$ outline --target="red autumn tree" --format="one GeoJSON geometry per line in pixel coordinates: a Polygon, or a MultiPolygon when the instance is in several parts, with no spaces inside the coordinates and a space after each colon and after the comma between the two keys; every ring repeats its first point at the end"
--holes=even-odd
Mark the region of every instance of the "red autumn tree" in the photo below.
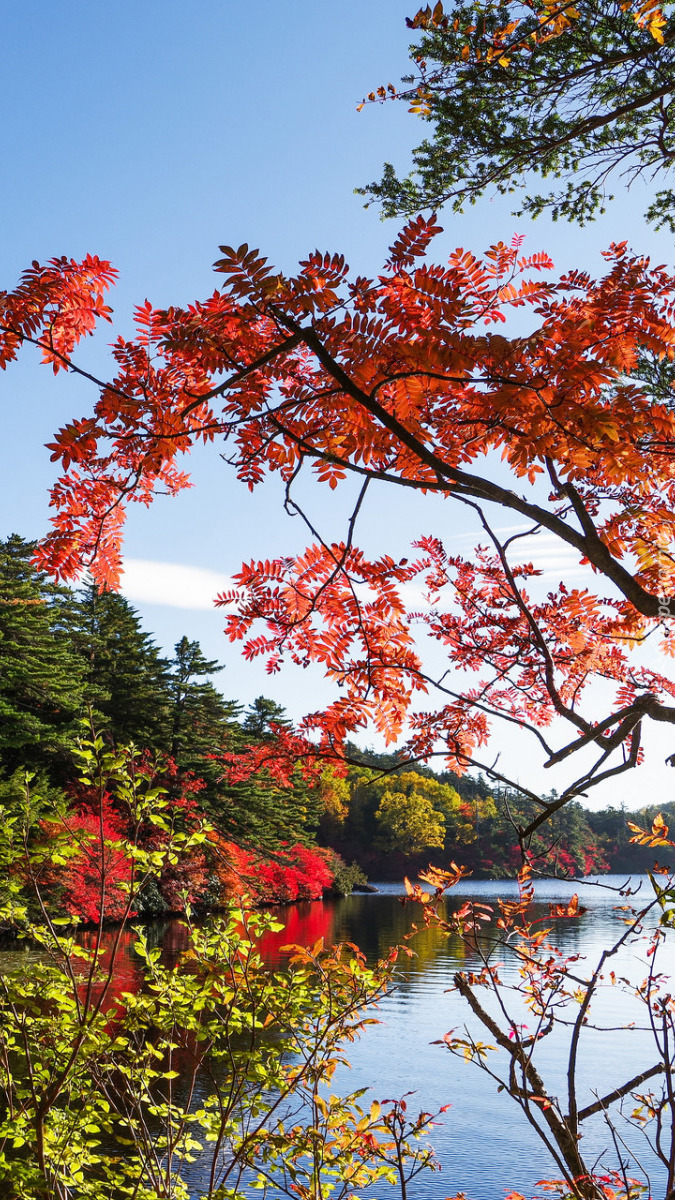
{"type": "Polygon", "coordinates": [[[65,834],[77,852],[60,866],[48,869],[49,896],[65,914],[88,923],[98,923],[102,917],[108,920],[121,920],[127,916],[129,904],[129,883],[133,870],[127,824],[122,815],[115,807],[108,792],[99,797],[98,810],[84,800],[60,822],[44,821],[41,831],[48,842],[65,834]]]}
{"type": "MultiPolygon", "coordinates": [[[[341,690],[326,712],[309,715],[305,726],[329,752],[370,721],[392,742],[403,737],[411,760],[441,754],[453,769],[488,765],[480,754],[497,719],[529,733],[550,766],[580,757],[578,773],[553,802],[520,787],[540,808],[526,835],[569,799],[639,763],[645,721],[675,723],[674,682],[639,655],[646,638],[658,639],[675,613],[673,541],[675,411],[644,367],[670,361],[675,343],[675,277],[615,244],[607,253],[607,273],[597,281],[581,270],[553,280],[547,255],[522,256],[520,240],[491,247],[483,261],[458,249],[444,265],[428,262],[427,249],[440,227],[420,217],[402,230],[378,279],[351,276],[342,256],[313,253],[291,279],[274,272],[256,250],[224,248],[216,265],[223,287],[190,308],[138,309],[138,336],[114,343],[115,375],[102,382],[92,414],[61,429],[51,448],[64,471],[54,490],[55,526],[40,551],[40,564],[68,579],[86,563],[103,583],[116,584],[124,506],[186,485],[178,460],[198,441],[225,441],[236,473],[251,488],[273,471],[286,483],[288,508],[301,512],[293,485],[308,471],[332,490],[356,478],[359,491],[343,538],[323,538],[313,513],[302,512],[312,540],[303,555],[245,564],[227,596],[227,631],[248,657],[265,656],[273,672],[287,659],[304,666],[316,662],[341,690]],[[483,544],[466,558],[426,531],[411,558],[369,557],[356,547],[356,522],[367,495],[378,487],[411,489],[472,510],[483,544]],[[594,586],[560,586],[547,594],[536,584],[540,570],[519,551],[525,534],[545,530],[588,568],[594,586]],[[414,635],[413,622],[421,622],[445,655],[442,666],[424,664],[414,635]],[[512,309],[529,309],[527,335],[499,333],[512,309]],[[406,605],[407,584],[426,591],[426,607],[406,605]],[[495,522],[505,516],[518,527],[504,538],[495,522]]],[[[3,299],[1,353],[6,363],[26,340],[37,342],[48,362],[76,370],[71,346],[106,310],[100,297],[112,274],[107,264],[33,266],[19,290],[3,299]]]]}
{"type": "Polygon", "coordinates": [[[180,773],[170,758],[158,768],[148,756],[139,757],[135,765],[147,780],[170,798],[170,819],[158,821],[132,815],[129,805],[107,788],[88,781],[69,785],[66,806],[59,816],[41,821],[39,841],[59,851],[41,867],[40,884],[44,891],[46,907],[92,925],[104,920],[121,921],[143,909],[145,885],[135,864],[139,853],[153,856],[162,864],[154,873],[155,885],[170,910],[183,912],[187,903],[199,902],[208,888],[210,869],[199,841],[179,854],[170,853],[175,835],[192,836],[200,832],[203,819],[196,797],[204,786],[202,781],[180,773]],[[133,910],[129,911],[130,890],[134,893],[133,910]]]}
{"type": "Polygon", "coordinates": [[[209,835],[209,853],[221,900],[235,898],[239,900],[247,896],[256,902],[268,904],[320,899],[324,891],[333,884],[334,873],[330,866],[331,852],[317,847],[310,848],[300,844],[292,845],[283,844],[274,852],[256,853],[227,840],[215,830],[209,835]]]}

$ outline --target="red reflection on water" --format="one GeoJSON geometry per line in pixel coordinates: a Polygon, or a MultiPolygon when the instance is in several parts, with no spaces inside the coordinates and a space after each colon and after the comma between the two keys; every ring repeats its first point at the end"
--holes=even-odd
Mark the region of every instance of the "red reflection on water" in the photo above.
{"type": "MultiPolygon", "coordinates": [[[[283,930],[266,932],[258,941],[257,947],[264,962],[272,967],[282,965],[288,956],[281,948],[292,943],[310,947],[322,938],[327,947],[333,942],[335,908],[333,902],[306,901],[270,910],[275,920],[283,924],[283,930]]],[[[100,943],[98,959],[98,972],[106,975],[114,954],[113,983],[103,1005],[104,1012],[124,992],[136,993],[144,984],[143,961],[135,951],[139,935],[133,927],[122,930],[107,928],[100,943]]],[[[144,931],[150,946],[160,946],[162,953],[162,963],[168,967],[173,966],[188,947],[190,939],[188,926],[182,919],[173,919],[154,926],[147,926],[144,931]]],[[[98,932],[94,930],[83,930],[78,939],[83,948],[92,954],[96,949],[98,932]]],[[[97,1000],[106,984],[102,981],[94,984],[93,997],[97,1000]]],[[[78,974],[87,975],[89,966],[83,962],[76,967],[78,974]]],[[[86,982],[84,978],[79,990],[82,999],[86,990],[86,982]]]]}
{"type": "MultiPolygon", "coordinates": [[[[82,930],[78,939],[83,948],[93,955],[98,947],[97,973],[99,977],[93,985],[91,992],[93,1002],[96,1003],[103,992],[107,991],[101,1009],[107,1012],[113,1004],[118,1004],[122,993],[127,992],[134,994],[143,984],[142,962],[134,952],[137,936],[131,928],[105,930],[100,941],[98,931],[82,930]],[[106,976],[110,970],[113,957],[112,982],[108,983],[106,976]]],[[[74,966],[77,973],[85,977],[78,988],[80,999],[84,1000],[87,990],[87,977],[92,967],[91,963],[75,960],[74,966]]]]}
{"type": "Polygon", "coordinates": [[[299,944],[303,946],[313,946],[318,940],[323,939],[325,945],[331,945],[333,940],[334,918],[334,904],[322,901],[308,901],[273,910],[275,918],[284,923],[283,931],[265,933],[258,943],[258,949],[264,961],[272,967],[284,962],[286,957],[281,948],[289,944],[299,944]]]}

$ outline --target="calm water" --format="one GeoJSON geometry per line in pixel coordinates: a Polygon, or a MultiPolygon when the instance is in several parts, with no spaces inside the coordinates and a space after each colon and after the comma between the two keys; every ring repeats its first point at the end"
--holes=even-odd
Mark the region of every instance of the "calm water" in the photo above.
{"type": "MultiPolygon", "coordinates": [[[[380,1003],[380,1024],[369,1028],[350,1054],[351,1071],[337,1077],[335,1090],[369,1086],[373,1098],[396,1097],[414,1089],[410,1107],[433,1111],[451,1103],[432,1139],[443,1171],[421,1176],[415,1196],[438,1200],[462,1190],[473,1200],[495,1200],[511,1189],[528,1192],[539,1179],[556,1177],[556,1169],[515,1103],[487,1075],[433,1042],[447,1031],[468,1024],[475,1033],[479,1030],[459,995],[447,992],[456,969],[470,970],[479,963],[458,940],[425,930],[412,943],[418,957],[406,962],[398,987],[380,1003]]],[[[301,940],[303,920],[308,922],[308,940],[323,933],[327,940],[357,942],[373,961],[402,940],[420,913],[400,904],[400,884],[381,885],[378,895],[355,895],[339,902],[310,905],[286,915],[294,940],[301,940]]],[[[580,1106],[592,1102],[658,1061],[649,1032],[616,1030],[630,1018],[644,1025],[643,1008],[637,1004],[628,1013],[626,996],[610,986],[595,1010],[595,1020],[610,1031],[599,1033],[589,1030],[582,1036],[580,1076],[585,1087],[580,1096],[580,1106]]],[[[557,922],[556,943],[568,953],[581,955],[576,969],[581,977],[590,975],[603,948],[614,943],[625,927],[615,907],[627,903],[615,892],[587,885],[580,888],[550,880],[537,886],[543,916],[548,912],[546,902],[568,899],[575,889],[589,911],[576,921],[557,922]]],[[[564,1039],[542,1041],[541,1070],[550,1088],[563,1096],[567,1054],[564,1039]]],[[[488,903],[517,892],[514,884],[501,881],[468,883],[452,892],[452,900],[470,897],[488,903]]],[[[591,1162],[612,1143],[607,1127],[600,1116],[584,1121],[583,1153],[591,1162]]],[[[615,956],[606,967],[640,981],[647,974],[643,948],[638,943],[615,956]]],[[[634,1140],[657,1195],[659,1175],[639,1135],[634,1140]]],[[[662,970],[675,973],[675,957],[668,947],[660,960],[662,970]]],[[[647,879],[634,903],[641,905],[652,893],[647,879]]],[[[605,877],[602,883],[619,885],[625,880],[605,877]]],[[[514,976],[506,966],[503,977],[514,976]]]]}
{"type": "MultiPolygon", "coordinates": [[[[425,929],[412,944],[417,957],[405,961],[398,984],[379,1005],[379,1025],[371,1026],[350,1052],[351,1070],[336,1074],[334,1090],[345,1092],[368,1086],[370,1099],[394,1098],[413,1090],[409,1108],[433,1111],[450,1104],[432,1138],[443,1172],[421,1176],[413,1196],[418,1200],[439,1200],[463,1190],[471,1200],[497,1200],[510,1190],[529,1192],[538,1179],[555,1177],[556,1169],[513,1101],[479,1069],[454,1057],[445,1047],[431,1044],[449,1030],[466,1024],[478,1032],[460,996],[447,992],[456,969],[471,970],[479,961],[457,940],[425,929]]],[[[386,955],[392,945],[402,942],[417,914],[400,904],[401,886],[382,884],[379,894],[355,895],[343,900],[302,904],[277,911],[287,926],[282,934],[267,936],[262,951],[272,964],[282,960],[280,947],[291,940],[311,944],[322,936],[327,942],[350,941],[360,945],[371,961],[386,955]]],[[[593,1016],[608,1032],[584,1031],[580,1058],[583,1087],[580,1106],[608,1092],[658,1060],[647,1031],[616,1029],[628,1020],[645,1023],[640,1007],[627,1012],[625,996],[609,986],[593,1016]]],[[[616,906],[625,903],[615,892],[582,885],[581,900],[589,909],[577,922],[557,922],[556,942],[568,953],[581,955],[575,969],[580,976],[589,976],[603,947],[612,944],[624,929],[616,906]]],[[[552,1037],[541,1043],[540,1068],[550,1089],[564,1096],[565,1043],[552,1037]]],[[[452,901],[470,896],[487,903],[516,893],[513,884],[502,881],[466,884],[452,893],[452,901]]],[[[612,1141],[601,1116],[585,1121],[582,1151],[591,1163],[612,1141]]],[[[621,951],[606,968],[639,980],[647,974],[643,949],[637,945],[621,951]]],[[[154,934],[169,959],[182,948],[183,934],[178,922],[155,927],[154,934]]],[[[568,899],[574,888],[564,883],[548,882],[536,888],[541,901],[568,899]]],[[[625,1136],[640,1149],[641,1160],[650,1173],[654,1194],[658,1194],[658,1174],[645,1147],[626,1125],[625,1136]]],[[[669,948],[660,959],[661,970],[675,974],[675,958],[669,948]]],[[[651,894],[646,880],[636,904],[651,894]]],[[[135,968],[131,951],[126,969],[133,975],[135,968]]],[[[624,882],[605,876],[603,883],[624,882]]],[[[384,1198],[387,1188],[373,1193],[384,1198]]]]}

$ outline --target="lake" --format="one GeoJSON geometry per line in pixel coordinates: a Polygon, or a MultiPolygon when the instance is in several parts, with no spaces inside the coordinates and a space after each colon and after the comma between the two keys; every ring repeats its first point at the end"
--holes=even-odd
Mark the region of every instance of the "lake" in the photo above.
{"type": "MultiPolygon", "coordinates": [[[[479,963],[459,940],[425,929],[412,944],[419,956],[404,963],[399,984],[382,1002],[378,1014],[381,1024],[369,1028],[350,1053],[351,1072],[336,1076],[335,1091],[369,1086],[373,1099],[392,1098],[414,1089],[409,1107],[434,1111],[451,1103],[432,1139],[443,1171],[421,1176],[413,1195],[438,1200],[462,1191],[473,1200],[495,1200],[511,1189],[529,1193],[539,1179],[556,1177],[556,1169],[519,1108],[487,1075],[433,1042],[450,1029],[468,1023],[477,1030],[460,995],[449,991],[454,971],[475,969],[479,963]]],[[[400,904],[403,888],[397,884],[379,884],[380,892],[286,910],[287,928],[282,939],[302,940],[306,928],[308,943],[316,937],[357,942],[372,962],[402,940],[420,911],[400,904]]],[[[657,1060],[650,1033],[616,1029],[630,1018],[644,1023],[642,1005],[626,1006],[626,995],[609,986],[594,1017],[609,1033],[584,1032],[581,1048],[581,1076],[586,1089],[579,1103],[586,1104],[617,1087],[657,1060]]],[[[543,902],[568,900],[576,889],[588,911],[576,921],[557,921],[556,942],[564,951],[582,956],[576,969],[581,976],[590,975],[603,948],[613,943],[625,928],[616,907],[627,903],[614,891],[589,885],[578,887],[554,880],[537,884],[537,898],[543,902]]],[[[516,897],[514,882],[467,882],[452,891],[451,900],[470,897],[489,904],[501,897],[516,897]]],[[[566,1045],[551,1038],[542,1043],[545,1080],[557,1079],[562,1096],[567,1062],[566,1045]]],[[[583,1153],[591,1161],[612,1143],[602,1115],[584,1122],[583,1153]]],[[[640,980],[647,974],[644,954],[637,945],[621,951],[607,967],[640,980]]],[[[659,1173],[638,1134],[634,1140],[657,1195],[659,1173]]],[[[661,969],[675,972],[675,958],[669,945],[661,954],[661,969]]],[[[648,879],[644,879],[636,904],[652,894],[648,879]]],[[[604,877],[601,882],[612,887],[625,883],[625,878],[604,877]]],[[[274,959],[273,945],[266,952],[274,959]]],[[[514,976],[506,967],[504,977],[514,976]]]]}
{"type": "MultiPolygon", "coordinates": [[[[370,1027],[350,1050],[351,1071],[339,1069],[332,1089],[338,1093],[369,1087],[367,1100],[395,1098],[413,1090],[409,1109],[435,1111],[450,1103],[432,1137],[442,1172],[422,1175],[410,1192],[418,1200],[441,1200],[462,1190],[472,1200],[496,1200],[512,1189],[530,1194],[538,1179],[555,1177],[558,1171],[515,1103],[485,1073],[453,1056],[444,1046],[431,1044],[452,1028],[461,1028],[471,1015],[460,995],[449,991],[454,971],[478,968],[478,957],[457,939],[424,929],[411,944],[417,956],[403,960],[397,983],[381,1002],[377,1015],[380,1023],[370,1027]]],[[[283,961],[282,946],[290,941],[311,945],[321,936],[328,942],[357,942],[372,963],[405,939],[413,921],[420,920],[419,910],[399,903],[404,889],[397,884],[380,884],[378,894],[356,894],[345,899],[299,904],[273,911],[286,923],[283,933],[267,935],[260,949],[271,965],[283,961]]],[[[629,1031],[618,1027],[633,1019],[644,1026],[643,1010],[629,1003],[618,987],[607,987],[593,1015],[607,1032],[583,1031],[581,1049],[582,1106],[612,1090],[658,1060],[650,1034],[639,1028],[629,1031]]],[[[603,889],[583,884],[578,890],[587,912],[576,921],[557,921],[554,940],[567,953],[581,956],[574,969],[582,977],[590,975],[603,947],[613,944],[624,928],[617,906],[626,903],[612,888],[626,881],[603,876],[603,889]]],[[[563,1037],[552,1035],[541,1043],[540,1069],[550,1089],[563,1094],[567,1056],[563,1037]]],[[[517,895],[514,882],[466,882],[451,893],[451,900],[471,898],[487,903],[517,895]]],[[[178,955],[184,943],[184,928],[173,920],[149,927],[151,941],[162,946],[167,962],[178,955]]],[[[591,1162],[611,1145],[610,1133],[600,1114],[584,1124],[583,1154],[591,1162]]],[[[623,948],[608,966],[618,974],[642,980],[648,968],[641,945],[623,948]]],[[[575,888],[563,882],[546,881],[536,886],[543,917],[548,901],[568,900],[575,888]]],[[[644,1145],[640,1145],[642,1166],[650,1173],[653,1190],[658,1194],[659,1173],[644,1145]]],[[[15,969],[19,953],[28,966],[32,952],[13,950],[0,955],[0,970],[10,962],[15,969]]],[[[130,942],[122,972],[128,972],[130,987],[138,969],[130,942]]],[[[660,970],[675,972],[675,959],[668,944],[660,960],[660,970]]],[[[635,905],[651,895],[650,883],[645,879],[635,905]]],[[[626,1124],[625,1138],[639,1146],[640,1138],[626,1124]]],[[[191,1181],[198,1196],[199,1172],[193,1167],[191,1181]]],[[[503,978],[514,978],[514,968],[505,964],[503,978]]],[[[384,1197],[389,1191],[379,1187],[373,1194],[384,1197]]],[[[634,1164],[629,1173],[639,1175],[634,1164]]]]}

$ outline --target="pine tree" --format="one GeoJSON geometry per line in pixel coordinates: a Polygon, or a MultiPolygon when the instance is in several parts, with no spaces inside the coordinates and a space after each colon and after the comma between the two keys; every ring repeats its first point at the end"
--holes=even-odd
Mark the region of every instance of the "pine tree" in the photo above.
{"type": "Polygon", "coordinates": [[[288,728],[291,724],[286,715],[285,709],[275,701],[260,695],[248,708],[243,724],[244,733],[256,739],[271,735],[271,726],[275,724],[288,728]]]}
{"type": "Polygon", "coordinates": [[[170,664],[171,673],[167,684],[170,708],[170,737],[166,748],[182,773],[187,772],[203,781],[204,789],[200,794],[200,802],[216,819],[216,824],[221,825],[216,815],[232,804],[231,791],[225,779],[220,755],[239,742],[241,735],[239,720],[242,707],[233,701],[226,700],[206,677],[223,669],[222,665],[206,659],[198,642],[184,636],[175,646],[175,655],[170,664]]]}
{"type": "Polygon", "coordinates": [[[77,607],[78,623],[73,637],[83,660],[86,696],[114,740],[124,744],[132,742],[138,746],[154,750],[167,750],[170,742],[170,697],[167,661],[162,658],[150,636],[142,631],[139,617],[123,596],[107,591],[102,592],[90,583],[79,592],[77,607]]]}
{"type": "Polygon", "coordinates": [[[223,670],[223,665],[205,658],[198,643],[184,636],[175,646],[175,655],[170,664],[169,692],[171,703],[171,732],[170,755],[178,761],[187,753],[191,756],[212,752],[221,747],[223,735],[239,710],[237,705],[225,701],[207,677],[223,670]]]}
{"type": "Polygon", "coordinates": [[[7,776],[20,766],[55,765],[66,755],[68,742],[74,738],[83,701],[81,662],[71,647],[69,636],[72,619],[72,595],[68,589],[55,585],[30,564],[35,544],[13,535],[0,544],[0,761],[7,776]]]}
{"type": "Polygon", "coordinates": [[[270,764],[274,756],[275,736],[274,725],[290,731],[291,725],[284,708],[271,699],[260,696],[250,705],[242,725],[230,727],[227,745],[229,753],[235,760],[235,769],[221,767],[221,783],[213,808],[214,821],[226,836],[245,848],[273,851],[281,844],[314,844],[322,806],[320,790],[308,786],[299,767],[293,771],[289,782],[281,782],[273,768],[266,768],[263,755],[261,767],[246,778],[237,778],[236,760],[240,755],[245,760],[248,747],[270,745],[270,764]]]}

